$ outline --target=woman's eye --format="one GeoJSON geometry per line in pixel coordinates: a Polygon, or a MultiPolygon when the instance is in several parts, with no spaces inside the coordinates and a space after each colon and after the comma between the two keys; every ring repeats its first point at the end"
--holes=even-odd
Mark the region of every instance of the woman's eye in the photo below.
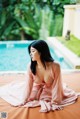
{"type": "Polygon", "coordinates": [[[31,51],[31,53],[32,53],[36,51],[31,51]]]}
{"type": "Polygon", "coordinates": [[[34,52],[36,51],[31,51],[34,52]]]}

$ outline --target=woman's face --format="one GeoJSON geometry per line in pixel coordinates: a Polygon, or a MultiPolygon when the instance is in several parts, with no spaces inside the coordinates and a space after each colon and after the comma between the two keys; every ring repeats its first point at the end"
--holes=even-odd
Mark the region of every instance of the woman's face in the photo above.
{"type": "Polygon", "coordinates": [[[30,54],[32,61],[36,61],[40,60],[40,53],[38,52],[39,51],[34,48],[32,46],[30,49],[30,54]]]}

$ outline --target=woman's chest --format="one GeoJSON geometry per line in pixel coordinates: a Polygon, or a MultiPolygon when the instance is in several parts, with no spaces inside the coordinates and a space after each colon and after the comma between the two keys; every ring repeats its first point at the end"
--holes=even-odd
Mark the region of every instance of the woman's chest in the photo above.
{"type": "Polygon", "coordinates": [[[34,80],[36,83],[40,83],[44,82],[48,84],[51,84],[53,82],[54,78],[53,73],[51,69],[45,69],[47,70],[43,70],[37,71],[35,78],[34,76],[34,80]]]}

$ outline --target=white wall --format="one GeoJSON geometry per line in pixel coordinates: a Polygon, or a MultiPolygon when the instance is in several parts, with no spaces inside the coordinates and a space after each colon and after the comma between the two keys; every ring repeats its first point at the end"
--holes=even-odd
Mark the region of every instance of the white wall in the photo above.
{"type": "Polygon", "coordinates": [[[80,39],[80,5],[65,5],[64,7],[65,11],[64,12],[64,16],[63,29],[63,34],[64,38],[67,32],[67,30],[70,30],[71,32],[71,34],[73,34],[78,38],[80,39]]]}

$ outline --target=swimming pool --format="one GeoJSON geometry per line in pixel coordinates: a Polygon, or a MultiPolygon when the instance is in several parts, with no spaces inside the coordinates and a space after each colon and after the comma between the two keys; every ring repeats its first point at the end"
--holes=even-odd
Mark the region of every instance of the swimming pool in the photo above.
{"type": "MultiPolygon", "coordinates": [[[[33,41],[27,41],[21,42],[23,41],[2,41],[4,42],[0,42],[0,71],[26,71],[28,62],[30,61],[30,58],[28,52],[28,45],[33,41]]],[[[59,55],[56,55],[57,53],[53,48],[49,46],[50,48],[50,50],[51,54],[55,61],[59,62],[61,66],[62,69],[72,69],[72,67],[65,61],[63,56],[59,55]]]]}

